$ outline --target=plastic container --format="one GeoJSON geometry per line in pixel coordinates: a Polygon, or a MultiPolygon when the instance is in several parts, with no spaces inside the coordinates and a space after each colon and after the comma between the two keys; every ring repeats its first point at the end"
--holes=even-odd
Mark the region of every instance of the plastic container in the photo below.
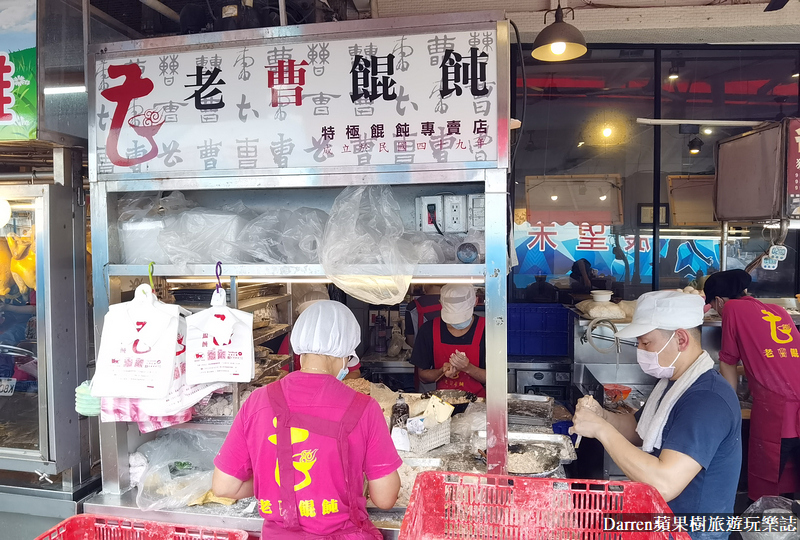
{"type": "Polygon", "coordinates": [[[525,355],[534,356],[572,356],[574,324],[572,312],[560,304],[511,303],[507,305],[508,327],[508,355],[513,356],[525,355]]]}
{"type": "Polygon", "coordinates": [[[446,420],[435,427],[426,431],[420,435],[409,433],[410,451],[415,454],[421,454],[450,443],[451,439],[451,417],[446,420]]]}
{"type": "Polygon", "coordinates": [[[591,293],[593,301],[598,302],[610,302],[613,292],[608,290],[592,290],[591,293]]]}
{"type": "Polygon", "coordinates": [[[624,511],[625,519],[654,520],[654,514],[671,516],[668,505],[654,488],[641,483],[587,480],[550,479],[444,472],[425,472],[418,474],[398,537],[402,540],[443,539],[468,539],[473,540],[511,538],[521,540],[616,538],[628,540],[652,540],[659,539],[690,540],[688,533],[651,531],[615,533],[604,530],[604,519],[624,511]]]}
{"type": "Polygon", "coordinates": [[[52,529],[39,536],[35,540],[184,540],[248,540],[248,532],[238,530],[171,524],[145,520],[139,520],[95,515],[91,514],[81,514],[69,518],[62,522],[52,529]]]}

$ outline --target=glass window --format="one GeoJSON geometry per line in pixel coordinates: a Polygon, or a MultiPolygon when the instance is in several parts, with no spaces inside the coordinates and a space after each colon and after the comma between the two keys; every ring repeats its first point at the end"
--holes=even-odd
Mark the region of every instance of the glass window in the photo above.
{"type": "Polygon", "coordinates": [[[653,128],[636,122],[637,117],[653,117],[653,50],[598,49],[577,60],[561,64],[537,62],[526,53],[524,81],[521,68],[517,72],[517,117],[522,115],[523,86],[527,86],[527,112],[519,136],[514,177],[515,185],[514,242],[519,263],[513,270],[513,298],[517,301],[569,301],[581,299],[592,288],[613,288],[627,297],[651,288],[651,240],[641,232],[637,219],[637,204],[652,201],[653,128]]]}
{"type": "Polygon", "coordinates": [[[0,224],[5,218],[7,222],[2,228],[2,241],[0,245],[0,296],[2,300],[0,320],[0,447],[35,450],[39,448],[39,413],[36,300],[36,250],[34,236],[34,205],[32,201],[10,201],[0,200],[0,224]]]}

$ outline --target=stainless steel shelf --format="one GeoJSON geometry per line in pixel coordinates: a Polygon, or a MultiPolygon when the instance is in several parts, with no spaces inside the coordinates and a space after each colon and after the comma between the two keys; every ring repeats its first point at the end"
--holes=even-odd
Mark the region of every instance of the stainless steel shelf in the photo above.
{"type": "Polygon", "coordinates": [[[276,324],[262,329],[255,329],[253,332],[253,339],[255,346],[275,338],[288,333],[292,326],[288,324],[276,324]]]}
{"type": "Polygon", "coordinates": [[[239,300],[237,308],[239,310],[251,313],[264,308],[272,304],[278,304],[287,302],[292,298],[292,294],[284,294],[282,295],[278,295],[262,297],[258,297],[247,299],[239,300]]]}
{"type": "MultiPolygon", "coordinates": [[[[263,279],[267,281],[284,281],[288,278],[327,278],[320,264],[292,264],[280,265],[258,264],[226,264],[223,268],[225,276],[250,277],[263,279]]],[[[443,278],[483,278],[485,274],[485,264],[419,264],[413,277],[422,278],[426,277],[443,278]]],[[[172,265],[161,265],[155,264],[153,272],[155,276],[176,277],[180,276],[203,277],[215,277],[215,264],[189,265],[185,268],[172,265]]],[[[147,265],[108,264],[107,271],[109,276],[145,276],[149,273],[147,265]]],[[[374,275],[382,275],[385,271],[385,267],[376,266],[374,275]]],[[[370,269],[370,265],[363,265],[365,272],[370,269]]]]}
{"type": "Polygon", "coordinates": [[[194,417],[191,421],[184,423],[171,426],[170,429],[193,429],[203,431],[214,431],[227,433],[232,425],[234,417],[232,416],[221,416],[219,417],[194,417]]]}

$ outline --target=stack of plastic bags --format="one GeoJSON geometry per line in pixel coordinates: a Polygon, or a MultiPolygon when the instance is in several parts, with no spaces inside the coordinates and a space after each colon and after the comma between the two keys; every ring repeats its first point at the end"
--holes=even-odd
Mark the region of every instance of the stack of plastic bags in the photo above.
{"type": "Polygon", "coordinates": [[[141,432],[145,433],[191,420],[193,406],[210,393],[226,385],[222,382],[193,385],[188,384],[186,378],[186,312],[176,305],[169,305],[158,301],[149,285],[138,286],[132,301],[111,306],[105,317],[96,371],[92,384],[92,396],[101,398],[100,420],[104,422],[124,421],[137,423],[141,432]]]}

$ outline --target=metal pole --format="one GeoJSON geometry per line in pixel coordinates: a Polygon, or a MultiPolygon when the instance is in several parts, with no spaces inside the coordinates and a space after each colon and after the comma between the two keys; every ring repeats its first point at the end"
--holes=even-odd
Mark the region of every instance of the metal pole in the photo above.
{"type": "Polygon", "coordinates": [[[38,171],[22,173],[0,173],[0,183],[5,184],[52,184],[54,181],[54,174],[52,170],[49,171],[39,172],[38,171]]]}
{"type": "Polygon", "coordinates": [[[286,0],[278,0],[280,26],[286,26],[288,23],[286,7],[286,0]]]}
{"type": "MultiPolygon", "coordinates": [[[[651,249],[653,254],[652,259],[652,290],[658,290],[660,277],[659,267],[660,263],[660,233],[659,229],[660,221],[661,187],[661,172],[660,168],[661,152],[661,126],[655,124],[653,136],[654,155],[653,160],[653,245],[651,249]]],[[[655,81],[654,90],[654,119],[661,119],[661,83],[662,79],[661,58],[661,50],[656,48],[655,53],[654,77],[655,81]]]]}
{"type": "Polygon", "coordinates": [[[720,271],[724,271],[727,270],[727,246],[729,238],[729,221],[723,221],[721,226],[722,228],[721,234],[720,253],[720,271]]]}

